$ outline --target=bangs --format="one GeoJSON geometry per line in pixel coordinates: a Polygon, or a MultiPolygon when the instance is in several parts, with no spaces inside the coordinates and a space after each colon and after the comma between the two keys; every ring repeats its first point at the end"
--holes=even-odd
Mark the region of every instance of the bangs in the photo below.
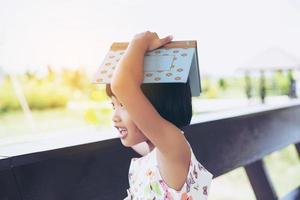
{"type": "Polygon", "coordinates": [[[111,84],[106,84],[106,95],[110,97],[110,99],[113,95],[115,98],[115,94],[112,92],[111,88],[111,84]]]}

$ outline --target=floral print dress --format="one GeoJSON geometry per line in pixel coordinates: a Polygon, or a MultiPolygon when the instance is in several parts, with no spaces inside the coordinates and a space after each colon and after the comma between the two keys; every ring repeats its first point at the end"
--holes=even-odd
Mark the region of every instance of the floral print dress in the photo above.
{"type": "Polygon", "coordinates": [[[184,184],[180,191],[178,191],[168,186],[161,177],[157,163],[156,154],[156,147],[151,152],[144,156],[140,158],[132,158],[129,169],[128,177],[129,179],[129,189],[127,189],[127,197],[123,200],[206,200],[208,196],[208,193],[213,176],[210,172],[205,169],[196,158],[192,150],[191,151],[191,160],[188,175],[184,184]]]}

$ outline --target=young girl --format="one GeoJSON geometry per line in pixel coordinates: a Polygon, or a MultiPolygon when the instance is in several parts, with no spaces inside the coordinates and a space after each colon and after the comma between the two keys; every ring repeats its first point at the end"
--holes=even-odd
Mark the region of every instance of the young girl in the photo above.
{"type": "Polygon", "coordinates": [[[165,37],[160,39],[156,33],[147,31],[136,35],[129,44],[123,56],[120,60],[113,74],[111,84],[106,84],[106,92],[111,98],[114,109],[113,120],[114,125],[119,131],[122,144],[127,147],[132,147],[140,153],[145,155],[140,158],[132,158],[128,173],[130,187],[127,191],[128,195],[125,199],[144,200],[202,200],[207,199],[209,189],[212,178],[212,174],[205,169],[197,160],[192,150],[183,133],[178,127],[189,125],[192,115],[191,93],[189,83],[152,83],[142,84],[143,78],[143,63],[144,55],[147,51],[151,51],[168,43],[172,40],[172,36],[165,37]],[[148,145],[148,152],[142,152],[135,149],[143,142],[148,145]]]}

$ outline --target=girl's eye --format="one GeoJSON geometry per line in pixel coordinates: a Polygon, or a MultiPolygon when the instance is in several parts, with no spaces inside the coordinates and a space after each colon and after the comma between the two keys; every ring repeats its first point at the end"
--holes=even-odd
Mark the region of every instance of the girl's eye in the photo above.
{"type": "Polygon", "coordinates": [[[124,104],[120,104],[121,108],[124,109],[126,108],[122,105],[124,104]]]}
{"type": "Polygon", "coordinates": [[[115,109],[114,105],[111,101],[112,108],[115,109]]]}
{"type": "MultiPolygon", "coordinates": [[[[114,103],[111,102],[113,109],[115,109],[114,103]]],[[[123,104],[120,104],[121,107],[124,108],[123,104]]]]}

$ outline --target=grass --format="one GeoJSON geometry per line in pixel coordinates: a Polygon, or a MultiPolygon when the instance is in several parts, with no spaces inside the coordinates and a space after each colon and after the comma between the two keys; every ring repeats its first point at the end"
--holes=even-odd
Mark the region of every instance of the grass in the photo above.
{"type": "Polygon", "coordinates": [[[266,162],[266,166],[270,173],[269,172],[270,177],[274,184],[275,190],[276,190],[279,197],[282,197],[290,191],[299,186],[300,186],[300,172],[299,174],[300,168],[299,156],[293,144],[282,150],[277,152],[275,152],[265,158],[264,161],[266,162]]]}
{"type": "MultiPolygon", "coordinates": [[[[264,157],[264,161],[267,169],[276,192],[279,197],[283,197],[287,193],[300,185],[300,165],[299,158],[293,144],[281,150],[264,157]]],[[[209,200],[255,200],[255,196],[253,192],[244,169],[245,168],[239,168],[215,179],[212,184],[210,192],[209,200]]]]}
{"type": "MultiPolygon", "coordinates": [[[[88,124],[84,120],[84,116],[83,111],[72,110],[66,109],[52,109],[54,110],[40,111],[32,111],[32,115],[36,125],[36,129],[38,132],[51,131],[55,131],[68,128],[69,127],[74,127],[72,128],[85,126],[88,124]]],[[[0,138],[7,136],[14,135],[26,134],[31,132],[31,128],[30,124],[26,119],[25,115],[21,112],[12,112],[0,115],[0,138]]]]}
{"type": "MultiPolygon", "coordinates": [[[[91,124],[95,124],[92,118],[97,118],[97,126],[106,126],[110,125],[111,121],[110,115],[112,110],[111,110],[109,102],[105,102],[101,104],[98,103],[96,104],[88,102],[87,104],[81,107],[76,104],[71,108],[60,108],[44,110],[36,110],[32,111],[32,117],[35,123],[35,131],[39,133],[43,132],[47,132],[56,131],[72,128],[83,127],[91,124]]],[[[27,134],[32,132],[32,128],[29,122],[26,118],[22,111],[16,111],[14,112],[0,113],[0,139],[7,136],[27,134]]]]}
{"type": "Polygon", "coordinates": [[[250,184],[246,175],[244,168],[239,168],[237,169],[232,171],[226,174],[221,176],[214,179],[212,183],[208,200],[255,200],[255,197],[250,184]]]}

